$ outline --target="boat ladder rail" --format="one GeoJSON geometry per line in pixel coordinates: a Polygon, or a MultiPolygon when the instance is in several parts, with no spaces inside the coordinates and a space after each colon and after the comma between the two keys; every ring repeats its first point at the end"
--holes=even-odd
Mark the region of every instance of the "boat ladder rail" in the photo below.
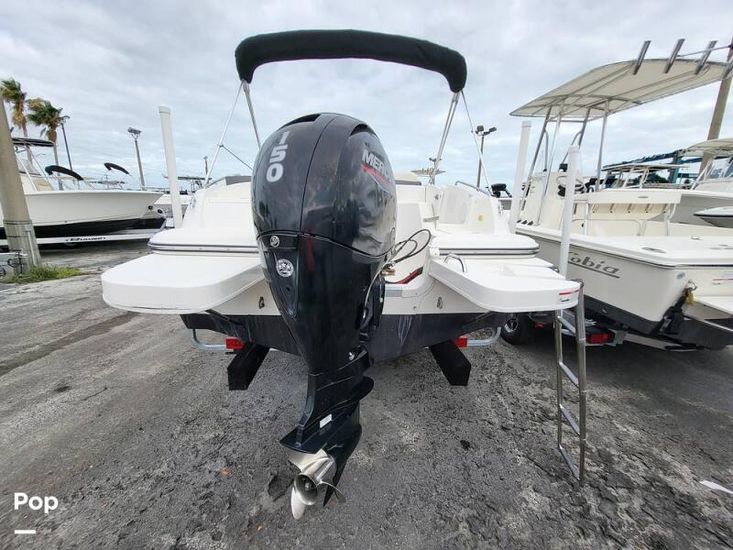
{"type": "Polygon", "coordinates": [[[557,447],[565,462],[580,485],[584,484],[587,439],[586,438],[587,388],[586,363],[586,326],[584,310],[583,282],[579,280],[580,286],[577,303],[572,314],[564,314],[564,310],[556,310],[554,318],[554,326],[556,361],[557,433],[557,447]],[[576,341],[576,352],[577,374],[566,364],[563,352],[563,332],[573,335],[576,341]],[[579,454],[577,463],[573,458],[563,444],[564,423],[568,425],[573,433],[579,438],[579,454]],[[566,378],[578,391],[578,413],[576,417],[566,404],[563,383],[566,378]]]}

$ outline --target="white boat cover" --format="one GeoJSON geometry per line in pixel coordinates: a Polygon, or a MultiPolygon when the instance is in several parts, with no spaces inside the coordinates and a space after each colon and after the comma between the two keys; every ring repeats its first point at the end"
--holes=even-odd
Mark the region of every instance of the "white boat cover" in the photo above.
{"type": "Polygon", "coordinates": [[[553,117],[562,116],[564,120],[576,119],[581,120],[587,116],[591,120],[602,117],[606,113],[611,114],[720,80],[725,72],[726,63],[707,61],[698,73],[698,61],[694,59],[677,59],[665,74],[668,59],[645,59],[634,74],[636,60],[613,63],[596,68],[533,100],[512,112],[512,116],[545,116],[549,110],[553,117]]]}
{"type": "Polygon", "coordinates": [[[455,258],[431,259],[429,266],[429,274],[468,300],[489,311],[511,313],[533,311],[549,311],[568,308],[576,305],[578,297],[579,283],[565,279],[541,261],[509,263],[464,259],[462,264],[455,258]]]}
{"type": "Polygon", "coordinates": [[[685,150],[685,154],[690,155],[701,155],[706,153],[720,155],[733,155],[733,138],[719,138],[701,142],[690,146],[685,150]]]}
{"type": "Polygon", "coordinates": [[[111,268],[102,274],[103,298],[106,303],[116,308],[147,313],[174,314],[195,313],[214,308],[229,300],[265,278],[257,255],[220,256],[151,254],[111,268]]]}

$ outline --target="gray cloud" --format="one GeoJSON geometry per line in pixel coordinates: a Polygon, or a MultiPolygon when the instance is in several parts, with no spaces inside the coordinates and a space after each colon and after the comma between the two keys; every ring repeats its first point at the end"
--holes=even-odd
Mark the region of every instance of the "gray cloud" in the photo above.
{"type": "MultiPolygon", "coordinates": [[[[319,0],[296,2],[173,1],[152,3],[44,2],[35,0],[0,4],[0,75],[18,78],[30,96],[44,96],[72,116],[67,127],[75,167],[86,175],[101,175],[106,160],[134,168],[134,150],[126,129],[131,125],[142,129],[141,145],[147,181],[163,185],[164,162],[157,108],[161,103],[172,107],[179,174],[202,174],[204,154],[211,156],[238,86],[232,53],[240,40],[252,34],[302,28],[354,28],[411,35],[431,40],[461,51],[468,61],[469,76],[466,94],[474,121],[500,129],[487,139],[485,160],[493,181],[512,181],[521,120],[507,116],[512,109],[596,65],[635,57],[644,38],[653,40],[648,56],[667,56],[677,37],[688,38],[686,48],[700,49],[710,40],[728,41],[730,29],[714,22],[731,20],[733,5],[727,0],[706,2],[706,9],[673,10],[668,1],[562,2],[521,1],[431,2],[330,2],[319,0]]],[[[319,111],[344,112],[368,121],[380,135],[396,170],[427,166],[427,158],[434,155],[450,97],[446,83],[439,75],[401,66],[365,61],[347,60],[273,64],[257,69],[251,90],[263,135],[298,115],[319,111]]],[[[610,161],[677,148],[705,138],[716,90],[713,85],[681,96],[670,98],[611,117],[605,158],[610,161]]],[[[444,159],[445,181],[475,179],[477,156],[462,106],[456,118],[444,159]]],[[[257,151],[245,104],[241,100],[225,143],[251,164],[257,151]]],[[[588,174],[594,169],[599,124],[593,125],[584,147],[583,167],[588,174]]],[[[246,168],[223,152],[215,174],[248,173],[246,168]]],[[[732,134],[730,108],[723,125],[723,134],[732,134]]]]}

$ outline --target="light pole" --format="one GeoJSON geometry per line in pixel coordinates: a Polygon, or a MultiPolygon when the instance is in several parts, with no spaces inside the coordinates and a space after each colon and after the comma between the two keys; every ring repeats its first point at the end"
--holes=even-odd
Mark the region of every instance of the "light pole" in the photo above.
{"type": "Polygon", "coordinates": [[[484,144],[484,137],[496,131],[497,129],[496,127],[492,127],[485,131],[483,125],[478,125],[474,133],[481,137],[480,148],[480,152],[478,170],[476,187],[479,189],[480,185],[482,166],[482,160],[484,144]]]}
{"type": "Polygon", "coordinates": [[[139,150],[138,141],[141,131],[138,129],[129,126],[128,131],[134,141],[139,172],[140,181],[141,187],[144,191],[145,187],[145,183],[140,154],[139,150]]]}

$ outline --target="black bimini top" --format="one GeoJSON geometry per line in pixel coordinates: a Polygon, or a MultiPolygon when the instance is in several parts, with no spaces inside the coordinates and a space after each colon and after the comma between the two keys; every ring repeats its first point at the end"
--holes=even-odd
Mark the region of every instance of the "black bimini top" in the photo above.
{"type": "Polygon", "coordinates": [[[45,171],[48,175],[52,175],[55,173],[71,176],[78,181],[83,181],[83,177],[76,172],[70,169],[57,165],[50,165],[45,167],[45,171]]]}
{"type": "Polygon", "coordinates": [[[110,162],[106,162],[105,161],[104,166],[108,171],[114,170],[112,169],[119,171],[128,175],[130,175],[128,170],[127,170],[123,167],[117,164],[110,162]]]}
{"type": "Polygon", "coordinates": [[[53,147],[54,143],[48,140],[44,139],[37,138],[19,137],[13,136],[12,141],[14,146],[25,147],[29,146],[32,147],[53,147]]]}
{"type": "Polygon", "coordinates": [[[240,43],[235,52],[236,65],[240,79],[251,83],[255,69],[260,66],[271,62],[292,60],[353,58],[370,59],[409,65],[440,73],[445,77],[451,90],[455,93],[461,91],[465,86],[467,75],[466,61],[461,54],[453,50],[428,41],[404,36],[353,30],[302,30],[258,35],[247,38],[240,43]]]}

